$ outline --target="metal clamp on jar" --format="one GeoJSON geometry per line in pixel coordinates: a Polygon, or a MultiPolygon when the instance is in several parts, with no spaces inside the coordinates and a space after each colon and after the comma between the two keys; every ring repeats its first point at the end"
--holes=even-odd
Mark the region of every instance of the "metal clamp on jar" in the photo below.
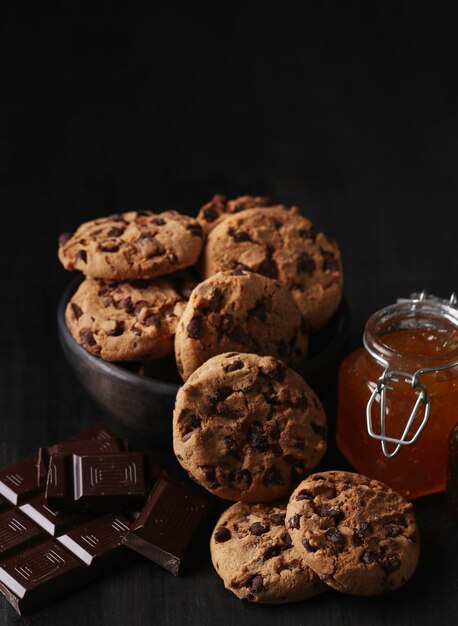
{"type": "Polygon", "coordinates": [[[364,347],[350,354],[342,363],[339,376],[339,404],[337,428],[337,442],[344,455],[358,471],[387,483],[410,498],[442,490],[445,486],[448,437],[451,429],[458,420],[458,320],[457,299],[454,293],[448,301],[428,295],[423,291],[377,312],[367,320],[364,336],[364,347]]]}

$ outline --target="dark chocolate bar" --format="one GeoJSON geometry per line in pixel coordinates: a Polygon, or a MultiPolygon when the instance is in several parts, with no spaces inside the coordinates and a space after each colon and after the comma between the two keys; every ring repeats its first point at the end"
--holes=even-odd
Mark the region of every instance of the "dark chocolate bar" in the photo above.
{"type": "Polygon", "coordinates": [[[54,510],[67,511],[106,511],[122,508],[134,509],[143,505],[157,476],[157,470],[153,465],[149,453],[141,452],[120,452],[115,454],[95,455],[82,455],[76,454],[51,456],[46,489],[46,498],[48,506],[54,510]]]}
{"type": "MultiPolygon", "coordinates": [[[[172,573],[177,574],[188,544],[208,510],[206,501],[197,494],[164,475],[161,469],[151,463],[149,453],[119,453],[99,455],[63,454],[51,455],[49,475],[51,485],[63,499],[88,506],[112,507],[116,510],[127,502],[133,506],[144,500],[150,485],[156,484],[130,533],[129,527],[133,520],[128,516],[114,511],[100,515],[54,511],[46,500],[44,490],[38,488],[36,470],[37,454],[0,471],[0,590],[19,613],[30,611],[88,582],[107,571],[122,565],[137,552],[143,554],[172,573]]],[[[77,446],[79,439],[77,435],[73,440],[77,446]]]]}
{"type": "Polygon", "coordinates": [[[129,557],[129,551],[121,544],[132,520],[120,514],[109,514],[93,519],[85,525],[73,529],[56,540],[48,538],[45,533],[39,533],[39,542],[30,546],[30,536],[22,542],[17,541],[13,547],[17,550],[8,556],[2,555],[0,562],[0,590],[19,613],[34,609],[90,581],[114,567],[125,563],[129,557]]]}
{"type": "Polygon", "coordinates": [[[56,513],[47,506],[44,491],[38,489],[36,471],[37,455],[34,455],[0,471],[0,555],[0,590],[19,613],[30,611],[88,582],[108,570],[122,565],[135,555],[123,545],[123,539],[132,520],[119,512],[100,515],[56,513]]]}
{"type": "Polygon", "coordinates": [[[196,493],[167,476],[163,475],[158,480],[150,495],[147,503],[125,537],[124,542],[128,547],[148,558],[173,574],[177,575],[186,550],[194,534],[209,512],[208,503],[196,493]]]}
{"type": "Polygon", "coordinates": [[[95,427],[72,436],[61,443],[46,447],[39,448],[37,465],[38,473],[38,485],[45,488],[49,467],[49,462],[51,454],[67,454],[71,453],[84,454],[105,454],[128,450],[128,441],[118,437],[106,427],[102,424],[95,427]]]}

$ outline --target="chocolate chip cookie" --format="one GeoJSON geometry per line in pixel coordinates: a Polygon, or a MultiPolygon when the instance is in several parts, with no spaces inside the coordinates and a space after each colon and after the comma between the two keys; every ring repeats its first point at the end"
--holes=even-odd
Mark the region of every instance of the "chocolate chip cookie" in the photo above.
{"type": "Polygon", "coordinates": [[[83,224],[72,234],[66,233],[60,236],[58,255],[64,267],[69,270],[78,269],[88,276],[105,279],[129,280],[136,279],[148,279],[178,271],[195,263],[201,251],[203,243],[203,232],[197,220],[173,211],[155,214],[145,210],[120,214],[94,220],[83,224]]]}
{"type": "Polygon", "coordinates": [[[243,211],[252,208],[279,208],[286,211],[290,211],[294,213],[298,212],[297,207],[288,207],[284,205],[275,205],[268,197],[244,195],[233,199],[229,199],[225,196],[217,193],[212,199],[200,209],[197,218],[202,227],[204,234],[208,234],[220,221],[229,215],[243,211]]]}
{"type": "Polygon", "coordinates": [[[191,375],[177,394],[173,423],[174,449],[178,459],[194,480],[213,493],[223,498],[251,502],[267,502],[287,497],[293,489],[321,459],[326,449],[326,418],[320,402],[314,393],[301,377],[278,360],[253,354],[231,352],[216,356],[207,361],[191,375]]]}
{"type": "Polygon", "coordinates": [[[300,550],[304,560],[327,584],[341,592],[357,595],[374,595],[394,590],[403,585],[413,574],[419,558],[419,537],[412,505],[386,485],[358,474],[340,471],[330,471],[311,475],[299,485],[293,493],[287,506],[286,525],[295,546],[300,550]]]}
{"type": "Polygon", "coordinates": [[[177,276],[177,289],[172,279],[161,278],[149,281],[118,282],[87,278],[83,281],[69,302],[66,309],[66,323],[72,335],[87,351],[108,361],[135,361],[143,359],[159,359],[173,351],[173,338],[178,321],[185,308],[186,301],[177,291],[191,279],[185,276],[177,276]]]}
{"type": "Polygon", "coordinates": [[[312,597],[326,590],[326,586],[313,571],[305,564],[299,551],[293,546],[291,538],[284,525],[285,513],[285,504],[250,504],[238,502],[226,510],[221,516],[212,534],[210,546],[213,565],[227,588],[240,598],[259,603],[276,604],[304,600],[312,597]]]}
{"type": "Polygon", "coordinates": [[[270,278],[277,279],[290,290],[303,315],[309,322],[312,329],[316,330],[324,326],[336,310],[341,300],[343,287],[343,273],[339,248],[336,242],[328,239],[324,234],[315,231],[311,222],[303,216],[275,208],[268,211],[257,208],[229,216],[216,225],[209,234],[202,262],[203,277],[207,278],[217,272],[239,268],[251,270],[270,278]]]}
{"type": "Polygon", "coordinates": [[[177,328],[175,342],[175,351],[178,369],[184,380],[210,357],[229,351],[252,352],[257,354],[274,356],[287,363],[298,363],[306,357],[308,345],[308,329],[295,302],[287,289],[278,282],[255,273],[236,270],[231,272],[221,272],[214,275],[196,287],[192,294],[177,328]]]}

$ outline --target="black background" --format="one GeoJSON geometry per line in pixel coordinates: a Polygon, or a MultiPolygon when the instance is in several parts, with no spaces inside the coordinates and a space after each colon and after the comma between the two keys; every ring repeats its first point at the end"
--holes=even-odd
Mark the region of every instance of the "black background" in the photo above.
{"type": "MultiPolygon", "coordinates": [[[[360,7],[327,2],[271,7],[266,3],[216,3],[210,12],[192,4],[143,11],[126,3],[120,13],[111,10],[108,3],[55,2],[45,12],[38,2],[29,10],[0,8],[0,152],[2,285],[0,307],[0,466],[30,454],[39,444],[54,442],[105,417],[79,386],[63,358],[56,336],[55,311],[60,293],[70,278],[56,260],[56,236],[86,219],[121,210],[176,208],[191,212],[214,193],[268,193],[279,200],[298,204],[319,228],[340,240],[346,272],[346,294],[354,317],[352,345],[358,345],[364,322],[372,311],[422,287],[444,297],[457,287],[458,141],[456,25],[454,3],[361,3],[360,7]]],[[[266,624],[442,624],[456,620],[458,581],[458,532],[445,518],[441,495],[420,500],[415,504],[423,536],[423,553],[416,575],[405,588],[385,598],[351,598],[331,592],[307,603],[278,607],[251,606],[231,596],[211,568],[205,540],[194,549],[194,562],[184,577],[175,579],[144,560],[21,620],[0,598],[1,624],[239,624],[260,621],[266,624]]],[[[325,398],[331,424],[335,417],[335,389],[325,398]]],[[[325,467],[343,466],[332,444],[325,467]]]]}

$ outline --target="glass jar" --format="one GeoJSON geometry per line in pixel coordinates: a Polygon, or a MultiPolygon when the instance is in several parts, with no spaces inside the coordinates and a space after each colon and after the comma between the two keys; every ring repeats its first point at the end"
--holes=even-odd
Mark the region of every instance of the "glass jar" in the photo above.
{"type": "Polygon", "coordinates": [[[455,294],[447,301],[428,296],[423,292],[377,312],[369,318],[364,331],[364,346],[346,357],[340,366],[337,430],[337,443],[344,456],[359,472],[386,483],[410,499],[445,489],[448,438],[452,428],[458,421],[458,313],[455,294]]]}

